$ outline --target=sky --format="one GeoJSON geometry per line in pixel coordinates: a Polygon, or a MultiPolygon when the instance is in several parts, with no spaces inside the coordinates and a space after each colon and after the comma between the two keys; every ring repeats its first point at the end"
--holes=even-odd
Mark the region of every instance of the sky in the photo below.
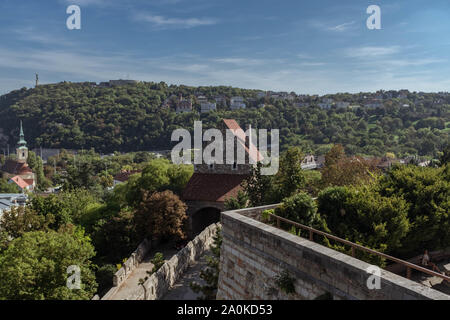
{"type": "Polygon", "coordinates": [[[40,83],[93,81],[98,82],[113,79],[130,79],[196,86],[222,85],[253,89],[295,92],[299,94],[323,94],[341,92],[360,92],[405,89],[430,92],[450,91],[450,0],[313,0],[58,0],[0,0],[0,94],[34,85],[35,72],[39,74],[40,83]],[[69,5],[78,5],[81,10],[81,29],[69,30],[65,22],[69,16],[66,12],[69,5]],[[381,10],[381,30],[369,30],[366,23],[370,15],[366,11],[369,5],[378,5],[381,10]]]}

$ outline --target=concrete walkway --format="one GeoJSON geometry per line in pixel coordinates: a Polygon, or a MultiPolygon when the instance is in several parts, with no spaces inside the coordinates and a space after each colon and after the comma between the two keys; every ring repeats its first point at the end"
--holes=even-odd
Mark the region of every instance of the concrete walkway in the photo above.
{"type": "Polygon", "coordinates": [[[161,299],[164,300],[196,300],[202,294],[198,294],[192,291],[190,287],[190,282],[196,282],[204,286],[205,281],[200,278],[200,274],[207,266],[206,256],[211,255],[211,251],[206,251],[200,259],[196,262],[192,263],[182,276],[175,284],[171,290],[161,299]]]}

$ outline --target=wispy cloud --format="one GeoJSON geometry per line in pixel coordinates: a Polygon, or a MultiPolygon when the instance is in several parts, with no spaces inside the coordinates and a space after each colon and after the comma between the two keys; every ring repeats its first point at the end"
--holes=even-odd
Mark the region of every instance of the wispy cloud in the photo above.
{"type": "Polygon", "coordinates": [[[323,66],[327,63],[323,62],[304,62],[300,63],[300,66],[311,67],[319,66],[323,66]]]}
{"type": "Polygon", "coordinates": [[[365,46],[361,47],[351,48],[345,50],[345,54],[347,57],[358,58],[370,58],[383,56],[387,56],[399,53],[401,48],[398,46],[365,46]]]}
{"type": "Polygon", "coordinates": [[[37,29],[33,27],[23,27],[25,28],[14,29],[10,31],[15,33],[19,40],[26,41],[34,42],[43,45],[53,44],[54,45],[69,46],[73,45],[73,43],[55,35],[46,34],[37,29]]]}
{"type": "Polygon", "coordinates": [[[154,26],[160,28],[184,28],[186,29],[195,27],[213,25],[218,23],[218,20],[213,18],[199,18],[195,17],[187,18],[179,18],[167,17],[159,15],[140,13],[135,16],[136,20],[150,23],[154,26]]]}
{"type": "Polygon", "coordinates": [[[333,31],[340,32],[347,31],[351,26],[355,24],[355,21],[350,21],[352,22],[349,22],[341,24],[331,27],[328,28],[328,30],[333,31]]]}
{"type": "Polygon", "coordinates": [[[240,66],[251,66],[260,65],[266,63],[267,61],[262,59],[242,58],[216,58],[211,60],[213,62],[224,64],[230,64],[240,66]]]}
{"type": "Polygon", "coordinates": [[[58,0],[61,2],[67,5],[73,5],[86,6],[97,5],[102,6],[107,5],[107,4],[112,2],[112,0],[58,0]]]}
{"type": "Polygon", "coordinates": [[[384,60],[383,62],[388,65],[397,67],[416,66],[422,66],[432,64],[441,63],[445,63],[448,61],[444,59],[441,59],[423,58],[425,59],[401,59],[403,60],[398,59],[388,60],[384,60]]]}

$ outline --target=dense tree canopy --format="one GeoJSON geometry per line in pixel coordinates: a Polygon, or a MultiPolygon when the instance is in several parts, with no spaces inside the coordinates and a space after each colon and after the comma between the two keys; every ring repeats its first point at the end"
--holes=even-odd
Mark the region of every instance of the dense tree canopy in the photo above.
{"type": "Polygon", "coordinates": [[[97,285],[95,281],[95,277],[90,260],[95,254],[94,249],[89,240],[82,232],[75,230],[71,232],[39,231],[26,233],[21,237],[12,241],[0,257],[0,299],[37,300],[48,299],[52,300],[91,299],[96,291],[97,285]],[[67,284],[67,279],[70,275],[67,271],[68,267],[73,265],[78,266],[81,272],[81,289],[68,289],[67,284]]]}
{"type": "MultiPolygon", "coordinates": [[[[380,108],[332,108],[327,110],[317,107],[317,101],[310,97],[310,107],[296,107],[293,101],[264,98],[258,99],[255,91],[228,87],[203,87],[169,86],[163,83],[141,83],[134,85],[109,88],[101,88],[88,83],[65,83],[42,85],[32,89],[17,90],[0,97],[0,127],[9,138],[9,142],[0,140],[0,147],[16,143],[19,118],[24,121],[27,139],[32,147],[47,147],[73,149],[89,149],[93,147],[101,152],[167,149],[171,147],[170,137],[173,130],[182,127],[192,131],[194,120],[202,120],[205,128],[218,126],[222,118],[235,118],[240,125],[250,124],[255,128],[280,129],[281,148],[285,149],[291,145],[301,146],[304,152],[325,153],[331,144],[342,143],[347,154],[383,155],[387,152],[392,152],[399,157],[411,154],[434,157],[448,140],[450,120],[450,97],[438,97],[434,94],[424,94],[410,93],[406,99],[390,99],[380,108]],[[237,95],[244,97],[248,106],[245,110],[230,111],[228,107],[219,104],[217,111],[206,114],[199,114],[200,105],[194,96],[200,93],[212,99],[219,94],[227,99],[237,95]],[[174,97],[181,95],[194,101],[194,113],[175,114],[174,97]],[[168,106],[163,101],[170,101],[172,105],[168,106]],[[266,106],[258,107],[262,102],[266,106]]],[[[330,98],[342,99],[359,105],[366,93],[330,95],[330,98]]]]}

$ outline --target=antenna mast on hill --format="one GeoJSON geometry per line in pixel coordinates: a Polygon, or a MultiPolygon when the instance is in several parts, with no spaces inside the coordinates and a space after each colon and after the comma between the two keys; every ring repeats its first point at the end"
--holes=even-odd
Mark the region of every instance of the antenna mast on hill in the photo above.
{"type": "Polygon", "coordinates": [[[39,76],[37,73],[35,74],[36,78],[35,86],[36,88],[39,84],[39,76]]]}

